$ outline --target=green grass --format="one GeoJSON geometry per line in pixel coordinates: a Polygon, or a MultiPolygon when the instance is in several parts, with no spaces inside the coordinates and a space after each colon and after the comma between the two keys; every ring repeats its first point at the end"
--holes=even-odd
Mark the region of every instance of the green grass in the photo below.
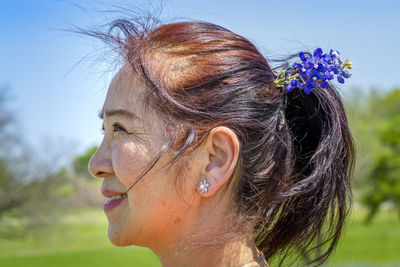
{"type": "MultiPolygon", "coordinates": [[[[69,266],[160,266],[156,257],[150,250],[137,247],[118,248],[110,244],[107,238],[107,221],[102,211],[89,210],[70,213],[62,215],[61,223],[39,229],[22,238],[6,239],[0,239],[0,266],[12,267],[19,266],[56,266],[60,267],[69,266]]],[[[358,211],[351,220],[335,253],[330,260],[329,265],[342,266],[400,266],[400,221],[397,214],[386,211],[380,213],[371,225],[365,225],[362,221],[364,211],[358,211]]]]}
{"type": "Polygon", "coordinates": [[[400,266],[400,219],[397,212],[385,210],[380,212],[376,217],[371,224],[367,225],[363,221],[367,212],[359,210],[353,213],[340,242],[335,254],[332,257],[331,262],[343,264],[360,263],[366,263],[377,266],[382,266],[382,264],[391,264],[387,266],[400,266]]]}
{"type": "Polygon", "coordinates": [[[148,249],[137,247],[127,247],[121,248],[111,245],[107,238],[107,221],[103,212],[101,211],[81,211],[71,214],[63,215],[62,223],[42,228],[30,233],[29,235],[22,239],[0,239],[0,266],[13,267],[21,266],[25,267],[29,266],[59,266],[57,267],[81,266],[160,266],[156,256],[148,249]]]}
{"type": "Polygon", "coordinates": [[[81,266],[146,266],[160,266],[155,256],[150,251],[142,249],[128,249],[124,248],[120,249],[109,249],[94,249],[93,250],[85,249],[78,251],[56,252],[47,254],[24,256],[0,258],[0,266],[8,266],[12,267],[21,266],[21,267],[34,266],[40,267],[45,266],[56,266],[60,267],[81,266]]]}

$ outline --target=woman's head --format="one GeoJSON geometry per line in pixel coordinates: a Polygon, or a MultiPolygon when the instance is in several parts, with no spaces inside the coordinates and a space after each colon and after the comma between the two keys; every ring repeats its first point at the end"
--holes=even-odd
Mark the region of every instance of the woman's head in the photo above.
{"type": "Polygon", "coordinates": [[[219,26],[203,22],[184,22],[164,25],[154,29],[139,29],[136,24],[122,19],[114,23],[109,33],[88,32],[116,46],[124,57],[124,65],[111,83],[103,111],[105,134],[102,144],[91,161],[90,167],[93,174],[104,178],[103,187],[121,193],[128,189],[128,200],[108,212],[110,237],[114,243],[121,245],[135,244],[153,247],[158,243],[184,238],[183,233],[193,233],[203,223],[217,227],[222,221],[210,214],[210,207],[232,219],[229,224],[237,235],[252,236],[257,246],[270,258],[278,252],[294,248],[306,250],[311,248],[316,237],[322,234],[323,227],[328,219],[329,230],[327,238],[332,242],[322,260],[329,254],[336,243],[349,207],[349,174],[353,157],[353,147],[340,97],[333,87],[316,90],[307,96],[295,90],[288,94],[273,86],[274,74],[264,57],[249,40],[219,26]],[[197,185],[204,178],[210,183],[209,192],[203,195],[196,191],[197,185]],[[125,110],[138,115],[132,116],[118,114],[117,110],[125,110]],[[117,28],[125,35],[113,34],[117,28]],[[123,214],[117,214],[118,209],[123,210],[123,214]]]}
{"type": "Polygon", "coordinates": [[[109,220],[109,237],[114,244],[119,246],[134,245],[147,246],[165,253],[162,249],[174,243],[179,247],[184,238],[195,232],[194,228],[202,228],[202,218],[205,211],[199,198],[215,196],[217,190],[226,182],[221,180],[230,178],[236,165],[239,149],[239,143],[234,133],[226,127],[215,127],[204,142],[197,149],[180,161],[166,168],[176,154],[176,150],[167,151],[171,138],[169,132],[175,132],[174,128],[169,128],[158,114],[148,108],[144,102],[146,87],[128,66],[123,66],[114,78],[109,88],[101,115],[103,121],[104,137],[101,145],[91,160],[89,165],[91,173],[97,177],[104,178],[102,189],[103,196],[116,198],[106,203],[105,211],[109,220]],[[207,193],[201,196],[196,189],[200,177],[206,177],[211,185],[207,193]],[[155,166],[148,166],[152,161],[155,166]]]}

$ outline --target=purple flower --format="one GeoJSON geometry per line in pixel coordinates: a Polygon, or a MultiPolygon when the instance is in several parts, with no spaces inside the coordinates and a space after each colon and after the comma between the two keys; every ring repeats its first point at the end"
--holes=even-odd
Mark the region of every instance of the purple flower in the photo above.
{"type": "Polygon", "coordinates": [[[331,56],[328,54],[324,54],[322,58],[321,57],[321,61],[323,61],[326,65],[324,66],[330,65],[328,64],[332,64],[333,61],[331,56]]]}
{"type": "Polygon", "coordinates": [[[305,54],[303,53],[305,52],[300,52],[299,55],[300,59],[304,62],[305,62],[306,58],[305,54]]]}
{"type": "Polygon", "coordinates": [[[330,85],[328,81],[329,80],[323,80],[321,83],[321,87],[324,88],[328,88],[330,85]]]}
{"type": "Polygon", "coordinates": [[[334,74],[328,71],[327,71],[323,74],[322,79],[323,80],[330,80],[334,79],[333,75],[334,74]]]}
{"type": "Polygon", "coordinates": [[[311,87],[307,87],[307,85],[304,89],[304,91],[308,96],[310,94],[313,88],[311,87]]]}
{"type": "Polygon", "coordinates": [[[329,68],[327,68],[329,72],[333,75],[334,74],[339,74],[339,68],[335,66],[331,66],[333,65],[329,66],[327,67],[329,68]]]}
{"type": "Polygon", "coordinates": [[[344,70],[342,72],[343,77],[346,78],[346,79],[351,77],[351,74],[348,72],[344,70]]]}
{"type": "Polygon", "coordinates": [[[309,76],[311,79],[317,80],[321,80],[322,76],[321,72],[317,70],[313,70],[313,72],[312,70],[309,76]]]}
{"type": "Polygon", "coordinates": [[[340,57],[340,53],[336,50],[333,50],[331,49],[329,54],[331,54],[329,55],[333,58],[339,58],[340,57]]]}
{"type": "Polygon", "coordinates": [[[321,58],[321,57],[323,54],[323,52],[321,48],[316,48],[318,49],[315,49],[313,54],[315,58],[321,58]]]}
{"type": "Polygon", "coordinates": [[[343,84],[345,82],[343,77],[342,72],[340,73],[339,74],[337,78],[338,82],[343,84]]]}
{"type": "Polygon", "coordinates": [[[346,79],[352,75],[347,70],[352,70],[352,64],[350,60],[342,61],[339,52],[331,49],[329,53],[324,54],[321,48],[314,49],[313,55],[302,52],[299,53],[300,62],[295,62],[278,76],[274,83],[277,86],[286,88],[287,93],[295,89],[304,90],[305,94],[310,94],[314,88],[320,87],[323,88],[330,88],[330,81],[336,78],[339,83],[344,83],[346,79]]]}
{"type": "Polygon", "coordinates": [[[304,91],[308,96],[312,90],[314,88],[318,86],[316,82],[311,78],[310,78],[308,79],[307,80],[305,84],[304,91]]]}
{"type": "Polygon", "coordinates": [[[299,85],[300,87],[302,83],[300,83],[297,79],[293,79],[293,81],[292,79],[289,86],[287,86],[286,91],[289,92],[293,89],[296,88],[298,88],[299,85]]]}
{"type": "Polygon", "coordinates": [[[307,77],[309,75],[310,71],[310,70],[306,68],[306,67],[301,64],[298,63],[297,66],[298,71],[299,69],[299,73],[301,77],[307,77]]]}

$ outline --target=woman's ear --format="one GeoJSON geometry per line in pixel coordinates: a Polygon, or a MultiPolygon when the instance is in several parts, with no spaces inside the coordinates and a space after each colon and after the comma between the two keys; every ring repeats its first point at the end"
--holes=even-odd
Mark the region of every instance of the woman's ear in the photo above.
{"type": "Polygon", "coordinates": [[[203,141],[205,154],[208,158],[204,167],[203,167],[201,179],[198,182],[198,190],[201,195],[205,197],[209,197],[213,195],[227,182],[234,172],[237,162],[240,148],[238,139],[235,133],[229,128],[220,126],[212,129],[207,138],[203,141]]]}

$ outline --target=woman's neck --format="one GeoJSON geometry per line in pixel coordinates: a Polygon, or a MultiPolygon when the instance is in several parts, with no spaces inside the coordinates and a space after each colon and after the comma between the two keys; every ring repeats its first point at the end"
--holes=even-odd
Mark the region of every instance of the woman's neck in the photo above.
{"type": "Polygon", "coordinates": [[[168,267],[191,266],[195,267],[206,266],[233,266],[237,267],[264,266],[268,266],[265,261],[261,252],[258,250],[253,242],[246,240],[237,240],[225,243],[224,245],[216,244],[217,245],[209,244],[204,244],[203,246],[195,244],[189,247],[183,248],[176,252],[161,256],[159,258],[163,267],[168,267]]]}
{"type": "Polygon", "coordinates": [[[252,238],[252,227],[246,230],[245,224],[238,225],[238,220],[232,213],[231,201],[229,199],[220,197],[208,201],[200,208],[196,218],[193,219],[193,223],[179,234],[176,235],[177,239],[176,242],[170,242],[161,248],[153,250],[158,256],[161,262],[162,266],[167,267],[191,266],[196,267],[204,266],[208,267],[213,266],[236,266],[234,267],[268,266],[264,259],[259,258],[262,254],[257,248],[252,238]],[[236,234],[239,230],[243,234],[236,234]],[[263,262],[264,264],[259,264],[256,262],[263,262]]]}

